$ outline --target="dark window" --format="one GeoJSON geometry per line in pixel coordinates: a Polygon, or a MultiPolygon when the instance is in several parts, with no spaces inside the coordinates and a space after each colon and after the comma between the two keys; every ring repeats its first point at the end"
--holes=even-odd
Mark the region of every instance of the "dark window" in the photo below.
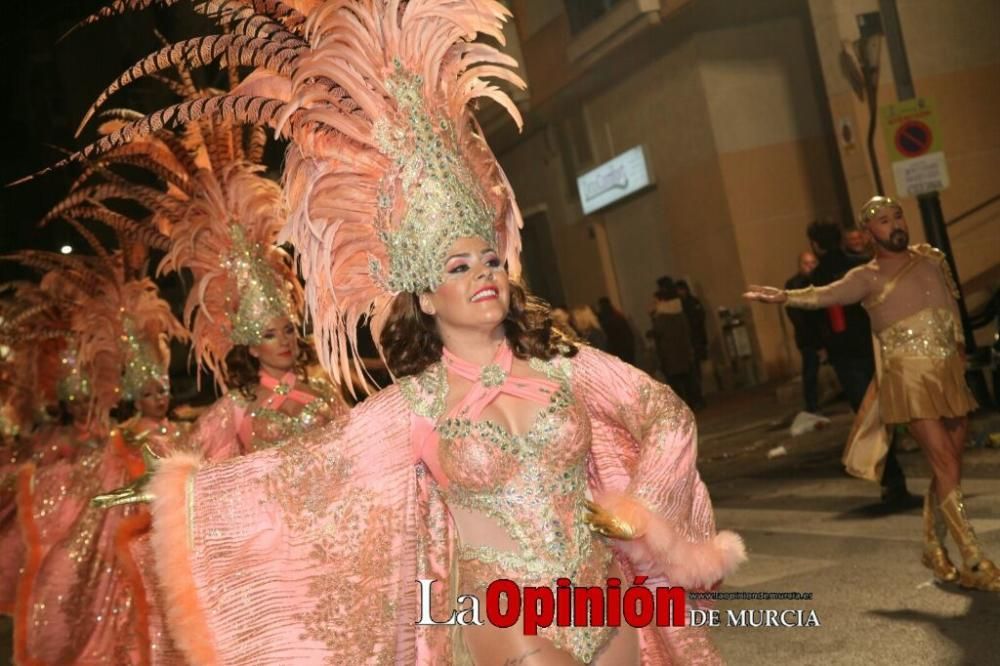
{"type": "Polygon", "coordinates": [[[581,31],[607,13],[619,0],[563,0],[569,20],[571,32],[575,34],[581,31]]]}

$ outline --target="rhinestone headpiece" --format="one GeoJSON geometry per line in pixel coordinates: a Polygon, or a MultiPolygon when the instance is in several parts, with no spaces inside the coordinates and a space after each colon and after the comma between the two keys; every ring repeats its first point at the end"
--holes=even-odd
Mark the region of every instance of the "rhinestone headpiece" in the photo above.
{"type": "Polygon", "coordinates": [[[874,218],[882,208],[888,207],[901,208],[900,203],[894,198],[880,195],[873,197],[866,202],[862,208],[859,215],[859,225],[864,226],[874,218]]]}
{"type": "Polygon", "coordinates": [[[222,266],[235,280],[238,304],[231,316],[233,344],[258,345],[263,339],[263,332],[271,319],[286,316],[295,320],[295,310],[289,291],[281,286],[278,275],[266,257],[269,250],[259,243],[248,240],[242,226],[232,225],[230,232],[232,240],[232,251],[224,260],[222,266]]]}
{"type": "Polygon", "coordinates": [[[160,336],[150,339],[139,332],[133,318],[126,315],[123,322],[123,340],[125,363],[122,378],[122,398],[131,402],[139,396],[144,385],[151,381],[156,381],[165,387],[169,387],[169,348],[165,340],[160,336]]]}

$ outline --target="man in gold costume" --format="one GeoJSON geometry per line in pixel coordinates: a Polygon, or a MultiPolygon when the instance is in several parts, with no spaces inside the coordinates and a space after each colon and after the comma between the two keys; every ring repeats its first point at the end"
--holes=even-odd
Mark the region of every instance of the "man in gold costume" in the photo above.
{"type": "Polygon", "coordinates": [[[941,581],[957,581],[964,587],[1000,592],[1000,569],[984,555],[966,515],[960,486],[961,460],[967,432],[967,414],[977,406],[964,380],[964,341],[956,299],[959,294],[943,253],[927,244],[910,246],[907,224],[899,203],[890,197],[875,196],[864,205],[859,223],[872,240],[877,253],[872,261],[847,273],[842,279],[826,286],[787,290],[752,285],[744,297],[755,300],[813,309],[861,302],[871,318],[880,368],[855,424],[845,457],[849,472],[868,478],[876,478],[886,452],[883,426],[906,424],[926,455],[934,475],[924,503],[924,545],[922,561],[941,581]],[[962,568],[955,568],[942,543],[949,532],[962,554],[962,568]],[[866,429],[865,423],[879,422],[877,430],[866,429]]]}

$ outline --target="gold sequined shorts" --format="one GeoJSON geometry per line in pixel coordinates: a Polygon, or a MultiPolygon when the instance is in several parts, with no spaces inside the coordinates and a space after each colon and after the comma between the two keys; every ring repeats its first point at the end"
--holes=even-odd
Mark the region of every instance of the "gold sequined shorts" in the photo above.
{"type": "MultiPolygon", "coordinates": [[[[562,627],[554,625],[538,628],[538,636],[549,640],[554,646],[571,654],[582,663],[590,663],[594,657],[614,636],[618,628],[605,626],[585,627],[562,627]]],[[[495,580],[506,579],[515,581],[522,590],[525,585],[540,586],[552,586],[552,580],[532,580],[531,574],[507,569],[498,564],[460,555],[458,559],[459,585],[460,594],[472,592],[484,600],[487,586],[495,580]]],[[[572,581],[574,585],[604,587],[610,573],[611,555],[606,545],[595,540],[591,554],[572,581]]],[[[507,604],[502,603],[502,610],[506,612],[507,604]]]]}
{"type": "Polygon", "coordinates": [[[883,421],[888,424],[906,423],[918,419],[933,419],[961,417],[974,410],[977,404],[965,382],[963,362],[958,354],[952,354],[944,358],[910,357],[902,356],[885,358],[879,388],[880,411],[883,421]]]}

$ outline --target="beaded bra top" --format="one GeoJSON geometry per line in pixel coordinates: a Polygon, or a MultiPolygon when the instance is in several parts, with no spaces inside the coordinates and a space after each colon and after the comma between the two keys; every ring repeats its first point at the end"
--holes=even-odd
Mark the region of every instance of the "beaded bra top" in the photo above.
{"type": "Polygon", "coordinates": [[[324,382],[311,382],[310,387],[317,395],[295,388],[298,380],[294,371],[289,371],[280,380],[262,372],[260,376],[260,386],[272,392],[260,405],[249,401],[241,406],[245,411],[239,420],[238,433],[241,446],[248,452],[274,447],[294,436],[332,419],[334,415],[333,403],[333,388],[324,382]],[[280,408],[289,400],[304,406],[296,415],[289,414],[280,408]]]}
{"type": "MultiPolygon", "coordinates": [[[[568,359],[548,361],[532,359],[529,365],[546,378],[511,376],[513,353],[504,343],[492,363],[481,368],[444,351],[443,360],[420,375],[402,380],[401,389],[421,418],[414,437],[415,453],[436,479],[443,498],[453,513],[458,509],[495,527],[513,547],[461,542],[457,551],[461,589],[481,591],[492,579],[509,578],[522,585],[555,586],[557,578],[568,577],[577,585],[603,585],[611,563],[611,551],[591,533],[584,518],[587,487],[587,461],[591,440],[589,419],[573,397],[568,359]],[[492,420],[478,420],[485,408],[502,394],[544,405],[525,434],[516,434],[492,420]],[[449,373],[475,383],[464,398],[445,413],[449,373]]],[[[587,664],[614,632],[609,628],[550,628],[539,633],[587,664]]]]}

